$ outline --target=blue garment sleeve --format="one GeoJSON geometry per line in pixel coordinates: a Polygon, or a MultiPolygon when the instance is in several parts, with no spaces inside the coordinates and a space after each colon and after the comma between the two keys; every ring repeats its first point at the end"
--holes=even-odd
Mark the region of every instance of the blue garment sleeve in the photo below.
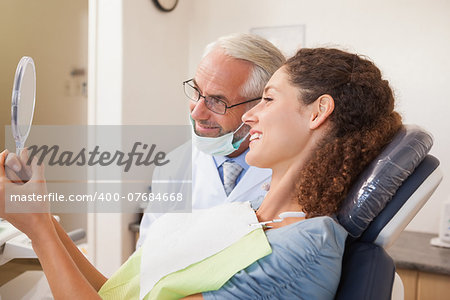
{"type": "Polygon", "coordinates": [[[333,299],[339,283],[342,259],[347,231],[330,217],[316,217],[285,226],[281,228],[267,231],[267,237],[273,253],[261,259],[236,274],[219,290],[202,293],[205,300],[258,299],[333,299]]]}

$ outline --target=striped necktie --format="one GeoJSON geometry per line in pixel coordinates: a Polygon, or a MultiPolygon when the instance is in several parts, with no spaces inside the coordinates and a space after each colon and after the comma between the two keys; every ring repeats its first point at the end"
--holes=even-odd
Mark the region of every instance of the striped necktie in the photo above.
{"type": "Polygon", "coordinates": [[[243,169],[238,163],[231,161],[226,161],[222,164],[223,168],[224,189],[227,196],[231,193],[236,184],[236,180],[239,175],[242,171],[243,169]]]}

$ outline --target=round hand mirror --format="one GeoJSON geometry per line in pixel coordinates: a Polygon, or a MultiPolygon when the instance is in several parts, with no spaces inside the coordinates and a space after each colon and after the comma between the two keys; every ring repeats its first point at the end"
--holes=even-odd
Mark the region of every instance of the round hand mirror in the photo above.
{"type": "Polygon", "coordinates": [[[19,155],[24,146],[26,140],[29,134],[32,122],[34,111],[35,102],[36,80],[35,66],[32,58],[26,56],[21,58],[16,70],[12,95],[11,118],[12,131],[16,145],[16,154],[19,155]]]}

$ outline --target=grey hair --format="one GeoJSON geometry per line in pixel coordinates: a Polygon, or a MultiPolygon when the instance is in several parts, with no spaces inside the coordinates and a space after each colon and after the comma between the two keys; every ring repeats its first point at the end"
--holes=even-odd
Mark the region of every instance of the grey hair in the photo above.
{"type": "Polygon", "coordinates": [[[221,48],[225,53],[227,55],[234,58],[245,60],[253,64],[253,68],[246,82],[242,87],[241,94],[244,97],[252,98],[262,95],[264,87],[274,72],[284,64],[286,60],[283,54],[271,43],[262,37],[252,34],[239,33],[219,38],[218,40],[207,45],[204,52],[203,57],[207,56],[211,51],[217,48],[221,48]]]}

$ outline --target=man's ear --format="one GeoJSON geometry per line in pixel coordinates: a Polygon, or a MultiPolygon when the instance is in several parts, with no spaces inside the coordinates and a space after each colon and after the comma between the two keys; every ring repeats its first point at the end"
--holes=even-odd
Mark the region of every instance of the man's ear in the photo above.
{"type": "Polygon", "coordinates": [[[321,96],[312,104],[312,110],[310,124],[310,129],[315,129],[319,127],[326,121],[329,116],[334,110],[334,100],[330,95],[326,94],[321,96]]]}

